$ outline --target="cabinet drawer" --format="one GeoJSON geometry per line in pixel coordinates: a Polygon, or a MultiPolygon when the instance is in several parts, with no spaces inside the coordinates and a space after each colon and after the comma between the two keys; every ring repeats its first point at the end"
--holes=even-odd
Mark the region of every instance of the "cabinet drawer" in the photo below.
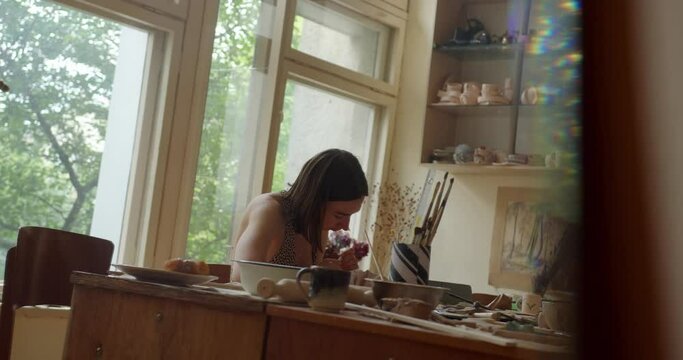
{"type": "Polygon", "coordinates": [[[94,288],[76,287],[72,302],[72,317],[66,345],[65,359],[124,359],[128,358],[151,359],[214,359],[225,358],[226,354],[245,359],[260,359],[262,350],[266,323],[265,313],[228,311],[177,300],[165,299],[94,288]]]}

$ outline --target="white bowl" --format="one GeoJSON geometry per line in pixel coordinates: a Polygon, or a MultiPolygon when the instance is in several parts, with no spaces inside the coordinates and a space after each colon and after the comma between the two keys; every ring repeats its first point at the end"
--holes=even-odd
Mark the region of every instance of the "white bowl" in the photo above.
{"type": "Polygon", "coordinates": [[[262,262],[243,260],[233,260],[240,265],[239,266],[241,282],[244,289],[251,294],[258,296],[257,289],[257,285],[260,279],[264,278],[268,278],[272,280],[276,283],[282,279],[295,279],[300,267],[289,266],[262,262]]]}

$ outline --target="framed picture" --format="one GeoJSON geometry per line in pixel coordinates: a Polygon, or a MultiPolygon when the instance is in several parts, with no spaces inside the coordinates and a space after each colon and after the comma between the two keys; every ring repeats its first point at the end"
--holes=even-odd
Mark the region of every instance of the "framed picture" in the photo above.
{"type": "Polygon", "coordinates": [[[496,287],[521,290],[529,292],[533,291],[533,279],[544,267],[548,267],[555,259],[563,236],[567,227],[567,222],[552,215],[551,195],[548,189],[530,188],[498,187],[490,259],[489,284],[496,287]]]}

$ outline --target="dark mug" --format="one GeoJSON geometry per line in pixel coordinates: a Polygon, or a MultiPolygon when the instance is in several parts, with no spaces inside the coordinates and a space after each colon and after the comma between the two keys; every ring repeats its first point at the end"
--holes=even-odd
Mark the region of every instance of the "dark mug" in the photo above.
{"type": "Polygon", "coordinates": [[[296,280],[299,287],[306,297],[309,306],[315,310],[327,312],[338,312],[345,307],[350,280],[350,272],[346,271],[315,266],[299,270],[296,280]],[[307,293],[301,282],[301,278],[305,273],[310,273],[310,281],[307,293]]]}

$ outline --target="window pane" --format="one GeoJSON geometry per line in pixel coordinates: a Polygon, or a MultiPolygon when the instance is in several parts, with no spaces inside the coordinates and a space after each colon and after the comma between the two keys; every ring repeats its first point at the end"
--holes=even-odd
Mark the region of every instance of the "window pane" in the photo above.
{"type": "Polygon", "coordinates": [[[292,48],[334,64],[382,80],[387,80],[384,72],[386,68],[388,49],[392,32],[390,27],[360,15],[331,4],[324,6],[309,0],[298,0],[292,38],[292,48]]]}
{"type": "Polygon", "coordinates": [[[124,207],[136,125],[146,45],[148,40],[147,33],[46,1],[20,0],[4,0],[0,17],[0,65],[2,80],[9,84],[11,91],[0,95],[0,149],[3,159],[0,163],[0,272],[4,272],[5,253],[15,244],[18,227],[30,225],[50,227],[103,237],[118,243],[124,207]],[[98,194],[98,189],[107,189],[98,194]]]}
{"type": "Polygon", "coordinates": [[[223,0],[220,5],[216,28],[197,172],[195,180],[191,216],[186,251],[186,257],[204,259],[211,262],[225,262],[229,256],[229,244],[234,225],[235,214],[239,211],[238,199],[248,194],[248,189],[255,143],[256,125],[260,116],[262,94],[268,71],[268,47],[270,43],[275,6],[272,0],[247,0],[238,2],[223,0]]]}
{"type": "Polygon", "coordinates": [[[375,106],[361,102],[300,83],[293,80],[288,80],[285,95],[283,114],[283,119],[281,123],[272,190],[277,191],[285,189],[287,184],[293,182],[306,161],[317,153],[330,148],[339,148],[349,151],[358,157],[363,167],[367,172],[367,163],[370,139],[375,115],[375,106]]]}

